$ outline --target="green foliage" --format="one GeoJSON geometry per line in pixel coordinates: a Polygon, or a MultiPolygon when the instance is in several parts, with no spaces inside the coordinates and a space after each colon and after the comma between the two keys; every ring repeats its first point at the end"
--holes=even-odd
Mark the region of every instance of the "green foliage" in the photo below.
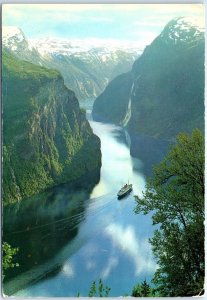
{"type": "Polygon", "coordinates": [[[89,292],[88,296],[91,297],[108,297],[109,295],[109,293],[110,291],[112,289],[107,286],[104,286],[104,285],[101,279],[99,279],[98,286],[97,286],[95,281],[93,281],[91,286],[89,292]]]}
{"type": "Polygon", "coordinates": [[[154,235],[150,242],[159,267],[154,276],[154,282],[157,286],[160,293],[164,296],[189,296],[198,294],[203,287],[204,281],[204,138],[200,131],[197,129],[193,131],[192,136],[185,134],[178,135],[177,139],[177,143],[171,150],[163,161],[159,165],[155,167],[153,176],[148,180],[146,188],[142,198],[136,197],[137,205],[135,210],[136,214],[142,212],[146,214],[153,211],[153,225],[159,225],[159,229],[155,230],[154,235]]]}
{"type": "MultiPolygon", "coordinates": [[[[160,295],[154,290],[156,289],[152,288],[145,280],[140,284],[138,284],[133,288],[131,296],[136,297],[154,297],[154,296],[158,297],[160,295]]],[[[88,296],[91,297],[108,297],[111,289],[107,286],[104,286],[104,285],[101,279],[99,279],[98,285],[97,287],[96,281],[93,281],[90,288],[88,296]]],[[[126,294],[125,296],[127,297],[128,295],[126,294]]]]}
{"type": "Polygon", "coordinates": [[[82,107],[80,109],[82,114],[85,116],[86,114],[86,109],[82,107]]]}
{"type": "Polygon", "coordinates": [[[17,267],[20,265],[18,263],[14,262],[14,257],[17,253],[20,250],[17,248],[12,248],[7,242],[3,242],[2,247],[3,255],[2,253],[3,261],[3,269],[4,273],[7,269],[17,267]]]}
{"type": "MultiPolygon", "coordinates": [[[[135,285],[132,291],[132,295],[130,296],[137,297],[150,297],[155,296],[155,294],[154,289],[150,287],[150,286],[145,279],[141,284],[137,284],[136,287],[135,285]]],[[[158,296],[157,294],[156,296],[158,296]]]]}
{"type": "Polygon", "coordinates": [[[102,94],[95,100],[93,112],[93,116],[97,119],[104,119],[113,123],[117,123],[122,124],[125,117],[129,101],[131,98],[131,106],[129,110],[130,115],[130,119],[127,126],[130,132],[137,133],[174,141],[174,139],[179,132],[186,132],[190,133],[196,127],[204,131],[204,55],[205,51],[204,42],[204,35],[201,34],[197,40],[193,34],[186,43],[178,40],[175,44],[169,43],[169,32],[165,38],[163,35],[158,36],[150,45],[146,47],[143,53],[134,63],[131,71],[118,77],[111,81],[102,94]]]}
{"type": "Polygon", "coordinates": [[[92,112],[94,119],[102,119],[110,122],[121,123],[125,116],[128,109],[128,105],[129,95],[132,83],[132,78],[129,73],[124,73],[111,81],[102,94],[95,100],[92,112]]]}
{"type": "Polygon", "coordinates": [[[2,61],[3,59],[3,74],[7,71],[13,74],[13,76],[17,76],[18,78],[25,79],[25,81],[28,77],[32,77],[34,80],[38,80],[38,81],[42,80],[56,78],[58,75],[60,78],[60,74],[58,71],[54,70],[50,70],[46,68],[38,66],[28,62],[21,60],[21,61],[16,58],[12,55],[6,52],[3,52],[2,61]]]}
{"type": "Polygon", "coordinates": [[[88,296],[90,297],[94,297],[96,294],[96,283],[97,282],[93,281],[90,288],[88,296]]]}
{"type": "Polygon", "coordinates": [[[68,90],[64,85],[63,80],[58,72],[37,66],[27,62],[18,60],[11,55],[3,52],[3,98],[4,116],[3,139],[3,168],[4,172],[3,181],[3,195],[4,203],[13,202],[33,195],[49,187],[70,181],[78,178],[83,175],[88,171],[94,170],[100,166],[100,143],[98,138],[94,136],[88,122],[79,108],[78,102],[73,92],[68,90]]]}
{"type": "MultiPolygon", "coordinates": [[[[196,127],[204,132],[204,37],[195,42],[193,47],[188,44],[183,43],[179,48],[175,45],[165,43],[165,39],[158,36],[143,54],[140,61],[138,60],[135,62],[133,70],[136,77],[140,77],[141,82],[135,83],[135,93],[132,98],[133,108],[132,115],[129,124],[130,130],[143,134],[170,140],[174,139],[179,132],[186,132],[190,133],[196,127]]],[[[192,45],[194,39],[192,37],[192,45]]]]}

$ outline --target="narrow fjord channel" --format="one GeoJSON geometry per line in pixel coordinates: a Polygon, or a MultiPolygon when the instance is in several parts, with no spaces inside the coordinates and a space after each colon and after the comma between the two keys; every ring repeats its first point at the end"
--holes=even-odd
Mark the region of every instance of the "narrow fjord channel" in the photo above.
{"type": "MultiPolygon", "coordinates": [[[[61,186],[52,191],[43,194],[37,202],[38,209],[28,204],[21,205],[21,225],[18,231],[5,233],[5,238],[13,245],[18,245],[20,254],[19,259],[21,271],[4,283],[4,294],[19,296],[50,296],[76,296],[79,292],[81,296],[87,296],[92,282],[100,279],[111,288],[110,296],[118,296],[130,294],[134,285],[146,279],[151,279],[156,267],[148,240],[152,236],[153,230],[151,216],[138,215],[134,213],[135,204],[134,195],[141,195],[145,185],[145,178],[141,161],[130,156],[126,135],[123,129],[115,125],[96,122],[90,119],[90,111],[87,111],[90,124],[94,132],[101,140],[102,163],[100,181],[90,190],[78,189],[71,192],[66,186],[61,186]],[[117,200],[117,192],[123,184],[128,181],[133,184],[133,190],[131,194],[121,200],[117,200]]],[[[9,209],[4,214],[4,222],[8,222],[11,217],[9,209]]],[[[16,210],[20,209],[16,204],[16,210]]]]}

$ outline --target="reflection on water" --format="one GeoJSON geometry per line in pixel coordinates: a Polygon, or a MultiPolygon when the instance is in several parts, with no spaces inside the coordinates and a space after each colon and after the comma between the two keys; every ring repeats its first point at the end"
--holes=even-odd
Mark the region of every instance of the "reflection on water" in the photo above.
{"type": "Polygon", "coordinates": [[[143,165],[143,169],[144,173],[148,176],[152,176],[152,166],[157,164],[161,161],[162,161],[166,154],[170,149],[174,142],[170,142],[166,140],[163,140],[155,138],[141,134],[132,134],[131,132],[130,136],[131,144],[131,155],[137,157],[137,156],[144,162],[143,165]]]}
{"type": "MultiPolygon", "coordinates": [[[[7,281],[10,281],[12,277],[16,277],[23,273],[33,270],[27,275],[26,282],[30,282],[39,277],[42,277],[45,272],[54,274],[59,268],[62,259],[57,263],[51,263],[51,259],[67,244],[71,244],[71,242],[78,233],[78,226],[85,219],[84,214],[86,203],[92,189],[80,189],[76,191],[69,186],[65,184],[50,190],[44,193],[21,202],[6,206],[4,209],[4,230],[3,239],[13,246],[20,248],[16,258],[20,266],[5,273],[5,292],[12,293],[19,288],[19,281],[17,286],[15,281],[7,285],[7,281]],[[36,272],[32,269],[35,268],[36,272]]],[[[21,284],[25,284],[24,279],[21,284]]]]}
{"type": "Polygon", "coordinates": [[[156,268],[148,241],[152,234],[153,230],[150,216],[136,215],[133,211],[135,205],[134,194],[141,195],[145,185],[145,180],[142,170],[141,160],[132,158],[130,154],[126,135],[122,129],[114,125],[98,123],[91,120],[91,125],[94,131],[101,139],[102,160],[101,177],[99,182],[93,189],[88,197],[79,190],[69,196],[67,192],[63,192],[61,187],[55,194],[55,200],[47,200],[52,198],[46,195],[48,207],[40,208],[40,212],[33,217],[32,210],[29,218],[35,218],[37,227],[41,225],[41,215],[45,213],[48,218],[47,222],[51,224],[47,230],[43,227],[36,228],[33,232],[28,232],[28,241],[24,241],[25,233],[18,237],[14,235],[11,240],[18,246],[19,241],[24,250],[23,256],[27,254],[28,249],[32,249],[31,256],[25,259],[25,271],[15,277],[5,284],[6,290],[18,296],[76,296],[79,291],[82,296],[87,296],[90,287],[93,280],[103,279],[104,283],[111,287],[110,296],[120,296],[130,292],[135,284],[145,279],[150,280],[156,268]],[[117,190],[128,181],[133,184],[133,192],[122,200],[117,200],[117,190]],[[41,260],[45,254],[47,259],[41,260]],[[65,208],[61,213],[61,207],[65,208]],[[58,217],[55,216],[58,209],[58,217]]]}
{"type": "Polygon", "coordinates": [[[90,123],[93,129],[94,129],[94,133],[101,137],[102,166],[101,173],[101,179],[98,185],[94,189],[91,196],[95,197],[106,194],[108,192],[112,192],[116,195],[117,191],[128,181],[133,184],[135,194],[141,195],[141,191],[144,189],[145,181],[142,172],[141,173],[142,164],[140,160],[136,158],[132,158],[130,155],[130,151],[126,141],[126,137],[123,130],[119,127],[114,125],[108,124],[104,124],[91,121],[90,123]]]}

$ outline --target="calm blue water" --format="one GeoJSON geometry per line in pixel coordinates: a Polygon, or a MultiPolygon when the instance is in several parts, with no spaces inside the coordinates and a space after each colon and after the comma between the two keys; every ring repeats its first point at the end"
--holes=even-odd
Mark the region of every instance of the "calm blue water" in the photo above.
{"type": "MultiPolygon", "coordinates": [[[[131,157],[124,132],[121,128],[110,124],[104,124],[90,121],[93,130],[101,139],[102,160],[101,177],[100,181],[94,188],[88,198],[81,197],[78,203],[75,196],[69,200],[70,205],[67,209],[68,213],[56,221],[55,229],[51,232],[51,224],[49,237],[46,241],[43,235],[42,247],[46,247],[48,252],[52,249],[53,245],[61,244],[60,249],[55,248],[55,252],[41,263],[39,263],[39,257],[35,258],[31,268],[11,279],[5,286],[16,296],[51,296],[76,296],[78,292],[83,296],[87,296],[92,282],[101,278],[111,289],[110,296],[118,296],[129,294],[135,284],[145,279],[150,280],[156,267],[148,241],[154,230],[150,216],[136,215],[133,211],[136,204],[133,195],[141,195],[145,185],[145,179],[142,171],[143,167],[141,161],[131,157]],[[117,200],[116,193],[127,180],[133,184],[133,192],[121,200],[117,200]],[[60,243],[63,234],[64,242],[60,243]]],[[[33,229],[33,238],[27,247],[31,247],[32,241],[40,240],[40,234],[45,228],[45,224],[33,229]]],[[[56,194],[56,199],[63,199],[67,194],[60,189],[56,194]]],[[[36,252],[41,251],[41,241],[38,247],[34,246],[36,252]]],[[[54,212],[50,204],[50,212],[54,212]]],[[[53,218],[50,223],[55,222],[53,218]]],[[[32,259],[30,255],[27,260],[32,259]]]]}

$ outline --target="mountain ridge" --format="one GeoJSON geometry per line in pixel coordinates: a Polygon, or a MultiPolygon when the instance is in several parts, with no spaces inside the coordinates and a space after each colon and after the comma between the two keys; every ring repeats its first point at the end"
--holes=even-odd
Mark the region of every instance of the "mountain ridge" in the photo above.
{"type": "Polygon", "coordinates": [[[128,47],[125,46],[124,50],[117,45],[107,45],[99,42],[99,44],[95,46],[93,41],[84,42],[57,38],[46,38],[34,40],[27,40],[22,30],[13,28],[13,34],[11,29],[9,34],[7,34],[8,28],[3,28],[2,32],[3,38],[3,48],[18,57],[38,65],[53,69],[57,69],[63,76],[66,86],[74,91],[79,100],[82,100],[90,98],[96,98],[110,81],[118,75],[131,69],[131,66],[135,59],[139,56],[140,50],[128,47]]]}
{"type": "MultiPolygon", "coordinates": [[[[120,110],[119,114],[114,115],[110,108],[116,102],[118,97],[114,82],[111,82],[102,94],[95,100],[93,112],[94,118],[101,117],[105,113],[107,121],[122,124],[124,119],[122,116],[131,115],[126,125],[130,132],[138,133],[158,138],[169,140],[174,140],[175,136],[181,131],[185,131],[190,132],[195,126],[203,130],[204,124],[204,36],[203,31],[198,29],[198,26],[193,25],[184,18],[177,18],[172,20],[166,25],[161,33],[150,45],[146,47],[143,53],[134,63],[130,72],[127,80],[131,80],[131,87],[126,91],[124,99],[125,103],[125,110],[120,110]],[[111,97],[105,92],[110,89],[111,97]],[[126,107],[130,102],[130,110],[126,107]],[[175,28],[174,34],[171,30],[175,28]]],[[[120,85],[124,85],[123,81],[120,85]]]]}
{"type": "Polygon", "coordinates": [[[94,180],[96,182],[101,164],[100,139],[94,135],[83,111],[81,111],[77,99],[72,91],[66,88],[62,77],[58,71],[44,68],[25,61],[18,60],[10,54],[3,52],[3,68],[2,72],[3,76],[3,91],[2,89],[4,119],[3,134],[3,168],[4,172],[3,181],[3,199],[4,203],[13,202],[26,198],[38,193],[47,188],[55,186],[62,183],[70,182],[79,178],[84,175],[97,170],[94,180]]]}

